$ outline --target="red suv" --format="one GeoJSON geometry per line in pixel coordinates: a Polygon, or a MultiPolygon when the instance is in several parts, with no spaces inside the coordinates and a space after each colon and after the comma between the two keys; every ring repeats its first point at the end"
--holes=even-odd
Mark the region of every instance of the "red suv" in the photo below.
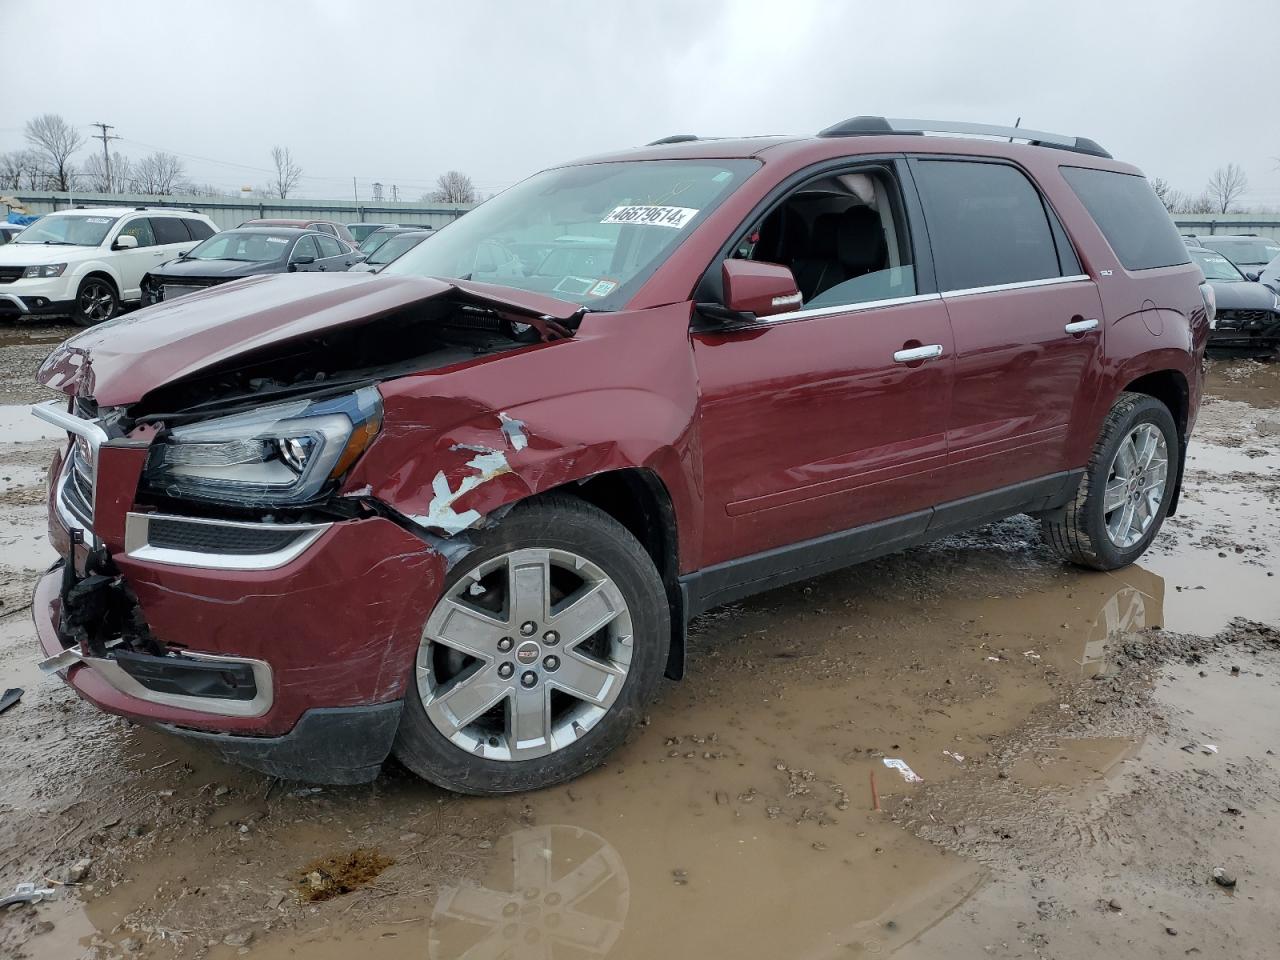
{"type": "Polygon", "coordinates": [[[1175,507],[1197,405],[1213,297],[1146,179],[1089,140],[991,127],[855,118],[812,137],[715,140],[681,137],[540,172],[461,218],[376,274],[289,274],[247,278],[145,309],[77,335],[48,357],[39,380],[70,394],[70,403],[36,410],[71,436],[52,473],[49,532],[64,561],[37,584],[33,607],[47,666],[100,708],[211,745],[228,757],[281,777],[341,783],[371,780],[391,751],[417,774],[458,792],[497,793],[542,787],[588,771],[621,742],[663,676],[681,676],[688,619],[719,604],[1020,512],[1040,517],[1046,539],[1070,562],[1102,570],[1134,562],[1175,507]]]}

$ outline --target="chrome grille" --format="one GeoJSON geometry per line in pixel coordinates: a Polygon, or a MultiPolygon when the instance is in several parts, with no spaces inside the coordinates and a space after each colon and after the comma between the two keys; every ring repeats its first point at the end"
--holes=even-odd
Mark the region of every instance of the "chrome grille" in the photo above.
{"type": "Polygon", "coordinates": [[[1256,328],[1277,322],[1280,318],[1272,310],[1258,309],[1224,309],[1217,312],[1218,326],[1237,327],[1242,328],[1251,327],[1256,328]]]}
{"type": "Polygon", "coordinates": [[[0,266],[0,283],[11,283],[21,278],[24,268],[20,266],[0,266]]]}
{"type": "Polygon", "coordinates": [[[80,448],[82,438],[76,437],[69,455],[69,465],[65,475],[63,498],[66,505],[76,518],[91,527],[93,520],[93,488],[92,459],[82,455],[80,448]]]}

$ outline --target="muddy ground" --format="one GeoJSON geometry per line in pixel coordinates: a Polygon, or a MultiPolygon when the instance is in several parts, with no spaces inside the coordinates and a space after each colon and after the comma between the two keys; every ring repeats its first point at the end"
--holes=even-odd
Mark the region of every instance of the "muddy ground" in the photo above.
{"type": "Polygon", "coordinates": [[[833,958],[886,955],[914,958],[1278,957],[1280,949],[1280,586],[1280,365],[1216,359],[1190,459],[1182,507],[1140,565],[1110,574],[1079,572],[1051,558],[1032,523],[1021,518],[726,607],[695,622],[688,679],[665,687],[647,722],[605,766],[573,784],[503,801],[456,798],[391,769],[369,787],[313,789],[237,770],[166,737],[100,714],[35,669],[36,650],[26,604],[33,576],[53,558],[43,537],[43,472],[53,438],[20,406],[40,398],[29,374],[64,328],[0,330],[0,640],[0,687],[25,687],[23,701],[0,716],[0,896],[21,881],[50,881],[58,896],[39,905],[0,912],[0,956],[34,958],[448,958],[833,958]],[[313,902],[339,859],[357,854],[355,891],[313,902]],[[901,760],[924,782],[910,783],[884,760],[901,760]]]}

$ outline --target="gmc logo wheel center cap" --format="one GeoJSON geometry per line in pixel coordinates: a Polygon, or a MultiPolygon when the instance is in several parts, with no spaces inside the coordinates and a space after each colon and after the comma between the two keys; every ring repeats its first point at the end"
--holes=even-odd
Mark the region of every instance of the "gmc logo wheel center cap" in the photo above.
{"type": "Polygon", "coordinates": [[[520,645],[516,651],[516,657],[519,662],[524,665],[529,665],[535,663],[539,656],[540,650],[539,646],[536,642],[530,641],[520,645]]]}

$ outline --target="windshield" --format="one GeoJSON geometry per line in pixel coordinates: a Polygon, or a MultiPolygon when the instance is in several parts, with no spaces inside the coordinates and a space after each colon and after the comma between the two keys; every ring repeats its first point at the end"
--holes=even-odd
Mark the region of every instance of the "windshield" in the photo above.
{"type": "Polygon", "coordinates": [[[760,165],[752,159],[639,161],[593,164],[546,170],[496,196],[441,230],[381,271],[388,274],[409,274],[474,280],[542,293],[599,310],[617,310],[692,230],[760,165]]]}
{"type": "Polygon", "coordinates": [[[371,254],[378,249],[390,239],[398,233],[395,230],[390,232],[383,230],[369,235],[359,246],[360,251],[367,254],[371,254]]]}
{"type": "Polygon", "coordinates": [[[411,249],[424,239],[426,235],[418,234],[406,234],[392,236],[382,244],[367,258],[366,263],[376,265],[389,263],[411,249]]]}
{"type": "Polygon", "coordinates": [[[201,243],[186,255],[185,259],[204,260],[227,260],[249,262],[266,262],[280,259],[287,250],[292,238],[289,234],[274,234],[261,231],[227,231],[218,234],[201,243]]]}
{"type": "Polygon", "coordinates": [[[1202,245],[1210,248],[1224,255],[1234,263],[1241,266],[1258,266],[1265,265],[1280,254],[1280,242],[1265,238],[1230,240],[1215,240],[1211,238],[1202,238],[1202,245]]]}
{"type": "Polygon", "coordinates": [[[62,245],[97,246],[102,242],[118,217],[87,215],[48,215],[29,226],[15,239],[14,243],[44,243],[62,245]]]}
{"type": "Polygon", "coordinates": [[[1241,281],[1245,279],[1238,269],[1225,257],[1220,254],[1203,251],[1191,250],[1190,253],[1193,259],[1201,268],[1207,280],[1230,281],[1241,281]]]}

